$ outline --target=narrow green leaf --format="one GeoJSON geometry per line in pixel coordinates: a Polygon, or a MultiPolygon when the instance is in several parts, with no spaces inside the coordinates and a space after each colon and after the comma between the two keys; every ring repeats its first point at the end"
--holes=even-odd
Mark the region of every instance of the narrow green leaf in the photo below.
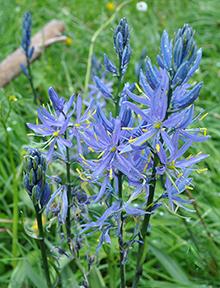
{"type": "Polygon", "coordinates": [[[168,273],[170,274],[174,281],[175,281],[182,284],[191,284],[191,283],[187,276],[178,263],[172,258],[167,254],[160,250],[156,247],[151,244],[150,247],[150,249],[155,256],[163,266],[168,273]]]}
{"type": "Polygon", "coordinates": [[[10,288],[20,288],[24,286],[23,284],[26,277],[26,265],[25,261],[22,260],[17,264],[15,269],[14,269],[10,280],[9,287],[10,288]]]}
{"type": "Polygon", "coordinates": [[[89,274],[88,278],[89,282],[89,287],[92,288],[104,288],[106,287],[104,281],[100,272],[96,267],[93,267],[89,274]]]}
{"type": "Polygon", "coordinates": [[[79,288],[79,286],[77,282],[76,277],[73,272],[69,267],[64,268],[61,274],[61,280],[62,286],[63,288],[66,287],[70,287],[79,288]]]}

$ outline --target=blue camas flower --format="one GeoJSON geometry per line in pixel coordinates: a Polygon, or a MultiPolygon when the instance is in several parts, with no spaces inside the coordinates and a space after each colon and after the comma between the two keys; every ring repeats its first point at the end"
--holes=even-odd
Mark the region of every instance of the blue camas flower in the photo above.
{"type": "Polygon", "coordinates": [[[46,108],[42,107],[38,109],[38,118],[41,122],[41,124],[34,124],[28,123],[27,126],[35,132],[37,136],[50,137],[46,144],[49,148],[48,153],[48,160],[51,160],[54,151],[55,143],[58,147],[62,153],[64,147],[72,147],[72,142],[68,139],[66,139],[65,134],[67,130],[70,125],[70,119],[74,112],[74,109],[72,109],[74,99],[74,95],[70,97],[69,101],[65,102],[61,97],[60,99],[53,88],[49,88],[49,94],[55,113],[53,114],[48,112],[46,108]]]}
{"type": "MultiPolygon", "coordinates": [[[[174,40],[169,39],[169,34],[165,30],[161,39],[161,52],[157,59],[159,67],[153,63],[148,56],[138,67],[139,80],[136,84],[122,83],[131,56],[130,37],[127,21],[123,17],[114,31],[114,46],[119,62],[118,67],[107,55],[103,55],[106,72],[102,73],[100,63],[94,60],[93,79],[94,83],[91,87],[90,99],[84,113],[82,96],[78,96],[75,104],[73,95],[68,102],[59,97],[52,87],[48,90],[53,109],[52,113],[43,107],[38,110],[38,117],[41,124],[27,124],[37,135],[50,138],[45,144],[50,146],[48,155],[51,160],[56,145],[61,155],[76,143],[78,151],[69,157],[66,163],[70,169],[70,162],[78,157],[78,164],[83,167],[76,169],[82,182],[82,187],[91,188],[92,193],[86,197],[85,205],[102,205],[100,212],[91,216],[91,221],[83,221],[82,232],[87,232],[91,230],[102,230],[98,249],[105,242],[110,243],[111,231],[116,231],[117,237],[122,237],[121,228],[125,223],[128,217],[137,219],[132,238],[133,243],[140,233],[144,232],[145,227],[140,229],[141,219],[151,216],[166,198],[172,210],[176,211],[178,207],[184,207],[191,202],[181,198],[181,194],[192,184],[191,173],[196,170],[195,165],[208,156],[200,153],[194,156],[188,156],[188,151],[194,142],[201,142],[207,140],[206,130],[202,128],[190,128],[191,124],[198,125],[200,114],[194,117],[194,104],[200,93],[202,82],[191,85],[188,81],[197,69],[201,59],[201,50],[196,47],[193,30],[189,25],[185,25],[176,32],[174,40]],[[118,81],[115,92],[113,82],[107,82],[106,71],[118,81]],[[107,114],[106,98],[114,107],[116,112],[107,114]],[[161,178],[162,187],[155,192],[157,182],[161,178]],[[159,194],[155,201],[154,194],[159,194]]],[[[60,223],[65,223],[70,205],[68,205],[69,197],[73,197],[69,179],[67,185],[60,184],[57,190],[53,193],[47,206],[47,210],[57,215],[60,223]]],[[[122,246],[120,251],[126,254],[122,246]]],[[[74,205],[73,210],[80,208],[74,205]]],[[[76,204],[76,197],[72,203],[76,204]]]]}

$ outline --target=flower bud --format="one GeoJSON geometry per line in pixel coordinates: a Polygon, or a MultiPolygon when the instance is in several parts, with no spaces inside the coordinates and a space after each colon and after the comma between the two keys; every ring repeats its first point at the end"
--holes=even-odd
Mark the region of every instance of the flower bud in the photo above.
{"type": "Polygon", "coordinates": [[[43,208],[46,205],[49,200],[50,196],[50,190],[49,186],[46,182],[46,166],[47,166],[45,157],[36,149],[30,149],[29,148],[28,153],[25,157],[24,162],[24,185],[34,204],[35,206],[38,202],[43,208]]]}
{"type": "Polygon", "coordinates": [[[36,180],[35,173],[32,167],[29,174],[29,181],[30,185],[35,185],[36,184],[36,180]]]}
{"type": "Polygon", "coordinates": [[[38,201],[38,195],[37,186],[34,186],[32,189],[32,191],[31,198],[34,205],[36,205],[38,201]]]}
{"type": "Polygon", "coordinates": [[[42,177],[42,168],[40,164],[37,168],[37,182],[38,180],[39,182],[42,177]]]}
{"type": "Polygon", "coordinates": [[[36,170],[39,163],[39,158],[36,156],[34,156],[32,160],[34,170],[35,169],[36,170]]]}

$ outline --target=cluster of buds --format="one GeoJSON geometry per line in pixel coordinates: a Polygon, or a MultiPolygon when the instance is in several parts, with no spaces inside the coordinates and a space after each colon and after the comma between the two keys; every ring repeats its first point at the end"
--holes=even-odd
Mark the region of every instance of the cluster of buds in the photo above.
{"type": "Polygon", "coordinates": [[[119,65],[118,69],[117,69],[115,64],[109,59],[107,55],[104,55],[104,62],[106,70],[107,71],[111,73],[115,76],[122,77],[125,73],[127,69],[128,64],[130,60],[131,53],[130,40],[130,36],[128,24],[126,19],[122,18],[119,23],[114,32],[114,38],[113,36],[114,43],[114,47],[119,60],[119,65]]]}
{"type": "Polygon", "coordinates": [[[34,51],[34,47],[31,47],[31,34],[32,22],[32,18],[31,13],[27,12],[24,15],[23,19],[22,30],[22,38],[21,47],[22,47],[24,51],[26,56],[27,56],[30,60],[32,56],[34,51]]]}
{"type": "Polygon", "coordinates": [[[120,65],[119,69],[121,70],[121,74],[124,75],[125,71],[126,73],[127,66],[129,62],[131,54],[130,41],[130,36],[128,24],[126,19],[124,18],[122,18],[119,23],[119,24],[116,28],[114,34],[114,45],[116,53],[118,54],[120,65]]]}
{"type": "Polygon", "coordinates": [[[32,200],[34,205],[40,204],[41,208],[44,208],[46,204],[47,204],[50,197],[50,188],[47,182],[46,181],[46,170],[47,166],[45,157],[36,149],[30,149],[29,148],[28,153],[25,157],[24,162],[24,186],[32,200]]]}

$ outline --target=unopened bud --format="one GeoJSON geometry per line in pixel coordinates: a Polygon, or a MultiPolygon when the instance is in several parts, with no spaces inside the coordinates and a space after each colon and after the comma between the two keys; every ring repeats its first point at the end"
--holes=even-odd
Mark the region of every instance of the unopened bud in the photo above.
{"type": "Polygon", "coordinates": [[[32,161],[34,170],[35,169],[36,170],[39,163],[39,158],[36,156],[35,155],[32,161]]]}
{"type": "Polygon", "coordinates": [[[37,170],[37,181],[41,181],[40,180],[42,177],[42,169],[41,165],[38,165],[37,170]]]}
{"type": "Polygon", "coordinates": [[[36,180],[35,173],[32,167],[29,174],[29,181],[30,185],[35,185],[36,184],[36,180]]]}

